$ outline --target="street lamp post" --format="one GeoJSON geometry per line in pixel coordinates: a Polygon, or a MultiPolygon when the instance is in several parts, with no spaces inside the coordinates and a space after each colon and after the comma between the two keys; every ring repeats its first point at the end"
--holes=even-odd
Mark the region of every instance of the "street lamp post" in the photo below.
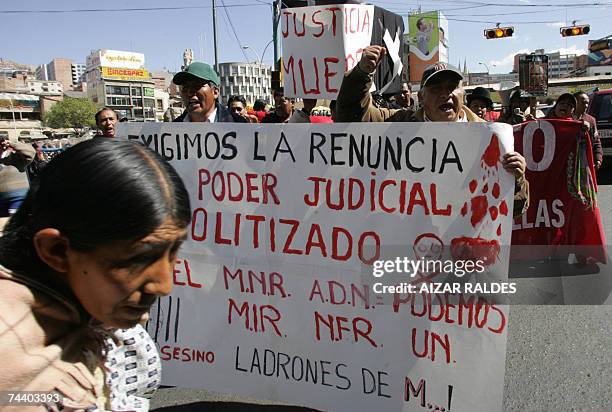
{"type": "Polygon", "coordinates": [[[274,41],[274,39],[270,41],[269,41],[264,48],[263,52],[261,56],[260,65],[263,64],[263,59],[268,48],[274,41]]]}
{"type": "Polygon", "coordinates": [[[488,86],[490,87],[491,80],[490,75],[490,71],[488,65],[482,62],[480,62],[477,64],[485,66],[486,70],[487,70],[488,86]]]}
{"type": "Polygon", "coordinates": [[[260,62],[259,65],[261,65],[261,59],[259,55],[254,48],[252,48],[249,46],[242,46],[243,50],[247,50],[248,49],[252,51],[255,54],[258,59],[256,62],[256,64],[258,60],[260,62]]]}

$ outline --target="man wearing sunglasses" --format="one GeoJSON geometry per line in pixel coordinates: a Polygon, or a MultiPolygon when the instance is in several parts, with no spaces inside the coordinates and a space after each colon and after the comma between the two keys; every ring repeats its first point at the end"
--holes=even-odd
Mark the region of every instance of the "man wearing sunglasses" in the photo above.
{"type": "Polygon", "coordinates": [[[248,120],[241,115],[231,112],[218,102],[220,80],[218,75],[210,65],[202,62],[196,62],[189,64],[185,69],[174,76],[173,82],[181,87],[181,96],[183,104],[187,109],[173,122],[207,122],[211,123],[222,122],[239,122],[244,123],[248,120]]]}
{"type": "Polygon", "coordinates": [[[247,107],[246,100],[242,95],[233,95],[228,98],[227,108],[231,112],[237,114],[245,118],[250,123],[259,123],[257,116],[248,113],[246,107],[247,107]]]}

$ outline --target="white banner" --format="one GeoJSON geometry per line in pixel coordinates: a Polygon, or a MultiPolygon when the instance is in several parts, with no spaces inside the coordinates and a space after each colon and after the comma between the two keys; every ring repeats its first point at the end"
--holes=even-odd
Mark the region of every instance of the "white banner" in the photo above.
{"type": "Polygon", "coordinates": [[[326,6],[317,6],[281,9],[281,30],[283,54],[282,71],[284,78],[284,92],[286,96],[321,99],[336,99],[344,73],[354,67],[360,60],[363,49],[370,45],[374,22],[374,5],[337,4],[326,6]]]}
{"type": "MultiPolygon", "coordinates": [[[[296,404],[332,411],[472,411],[476,410],[501,411],[508,316],[508,307],[488,303],[451,305],[444,295],[396,293],[385,297],[372,289],[386,277],[373,277],[376,262],[396,252],[416,261],[433,252],[440,259],[455,259],[453,247],[477,241],[504,247],[510,243],[514,180],[501,166],[501,155],[513,149],[512,127],[500,124],[389,123],[314,125],[262,125],[183,123],[121,123],[117,135],[140,141],[167,158],[181,174],[190,195],[194,218],[174,271],[174,292],[153,307],[147,328],[158,344],[163,359],[163,384],[210,390],[296,404]]],[[[487,262],[485,276],[503,279],[508,267],[508,255],[502,252],[487,262]]],[[[414,284],[427,285],[441,275],[422,271],[414,284]]]]}

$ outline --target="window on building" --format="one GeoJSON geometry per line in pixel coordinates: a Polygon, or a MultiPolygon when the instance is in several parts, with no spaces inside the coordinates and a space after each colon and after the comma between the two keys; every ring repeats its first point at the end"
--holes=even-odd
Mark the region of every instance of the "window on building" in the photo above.
{"type": "Polygon", "coordinates": [[[105,103],[109,106],[129,106],[130,104],[130,99],[127,97],[107,97],[106,99],[107,103],[105,103]]]}
{"type": "Polygon", "coordinates": [[[142,99],[140,98],[132,98],[131,101],[133,106],[138,107],[142,107],[142,99]]]}
{"type": "Polygon", "coordinates": [[[143,109],[134,109],[134,117],[137,118],[143,118],[143,109]]]}
{"type": "Polygon", "coordinates": [[[143,87],[144,96],[153,97],[154,97],[154,88],[150,88],[146,87],[144,89],[143,87]]]}
{"type": "Polygon", "coordinates": [[[129,95],[129,87],[125,86],[119,86],[107,85],[106,88],[106,92],[107,94],[116,95],[129,95]]]}
{"type": "Polygon", "coordinates": [[[131,91],[132,96],[141,96],[142,94],[142,89],[139,87],[133,87],[132,86],[131,91]]]}
{"type": "Polygon", "coordinates": [[[162,109],[163,111],[163,100],[161,99],[156,99],[156,109],[161,111],[162,109]]]}
{"type": "Polygon", "coordinates": [[[0,139],[7,139],[9,138],[8,133],[9,132],[4,131],[0,131],[0,139]]]}
{"type": "Polygon", "coordinates": [[[144,107],[147,108],[154,108],[155,106],[155,99],[151,99],[145,98],[144,101],[144,107]]]}
{"type": "Polygon", "coordinates": [[[132,115],[131,110],[125,109],[114,109],[114,110],[117,114],[119,118],[124,118],[132,119],[132,115]]]}
{"type": "Polygon", "coordinates": [[[148,107],[150,108],[145,108],[144,111],[145,118],[154,119],[156,116],[154,107],[148,107]]]}

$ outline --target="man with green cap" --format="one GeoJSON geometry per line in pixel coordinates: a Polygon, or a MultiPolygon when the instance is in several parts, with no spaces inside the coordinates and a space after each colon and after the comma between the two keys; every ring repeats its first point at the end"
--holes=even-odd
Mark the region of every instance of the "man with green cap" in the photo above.
{"type": "Polygon", "coordinates": [[[173,122],[207,122],[211,123],[222,122],[240,122],[244,123],[248,120],[235,113],[231,112],[218,102],[220,80],[218,75],[210,65],[202,62],[194,62],[187,66],[184,70],[174,75],[173,82],[181,87],[181,97],[186,110],[173,122]]]}

